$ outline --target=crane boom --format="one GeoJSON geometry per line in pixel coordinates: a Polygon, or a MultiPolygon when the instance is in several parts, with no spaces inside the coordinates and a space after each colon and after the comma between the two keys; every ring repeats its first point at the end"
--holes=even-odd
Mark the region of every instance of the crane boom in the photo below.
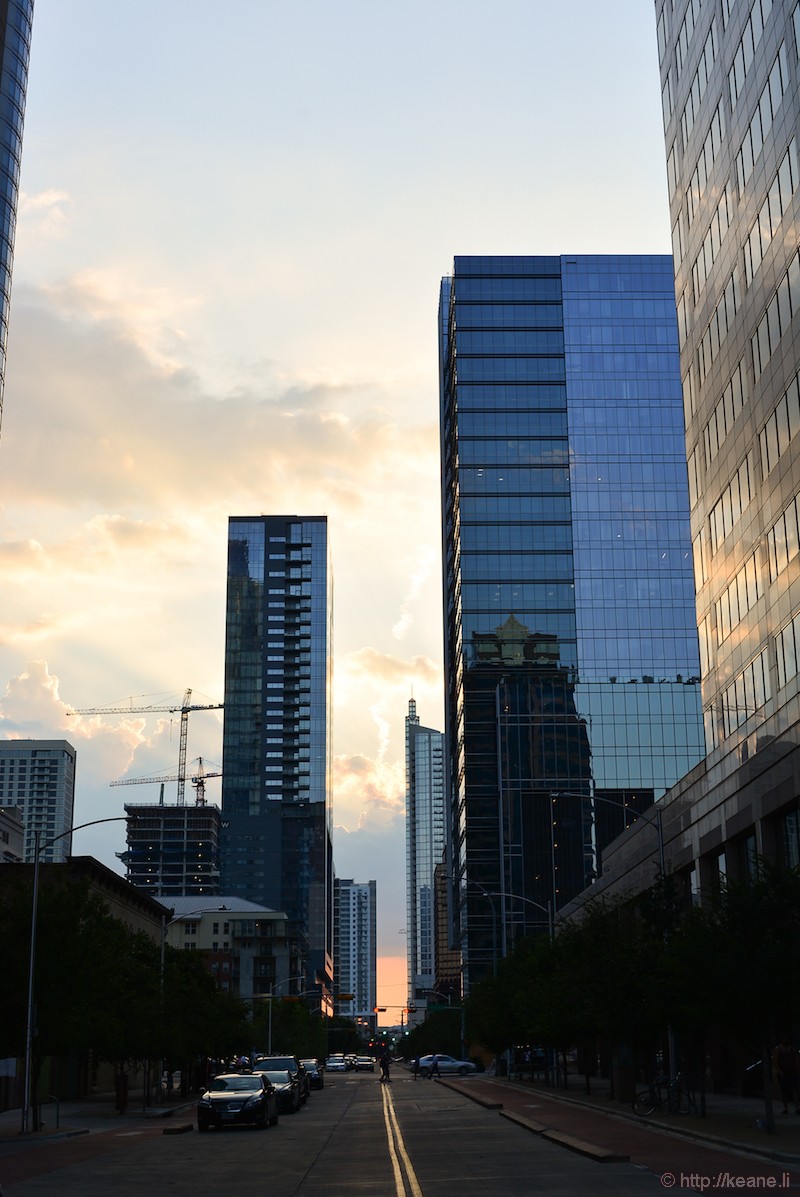
{"type": "MultiPolygon", "coordinates": [[[[123,715],[138,713],[180,713],[179,759],[177,776],[171,780],[176,780],[178,784],[177,797],[177,804],[182,806],[185,802],[186,762],[188,733],[188,714],[193,711],[224,709],[224,703],[196,704],[191,703],[192,692],[191,688],[186,688],[181,705],[160,706],[156,705],[138,706],[120,706],[77,709],[67,712],[68,715],[118,714],[123,715]]],[[[110,784],[126,784],[124,781],[110,784]]],[[[202,800],[198,792],[198,804],[202,800]]],[[[127,784],[133,784],[132,778],[127,784]]]]}

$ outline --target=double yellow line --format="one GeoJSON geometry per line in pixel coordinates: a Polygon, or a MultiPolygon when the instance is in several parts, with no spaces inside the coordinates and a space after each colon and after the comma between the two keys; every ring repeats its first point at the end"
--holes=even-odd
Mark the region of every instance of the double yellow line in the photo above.
{"type": "Polygon", "coordinates": [[[423,1193],[408,1155],[399,1126],[390,1090],[388,1085],[382,1085],[383,1111],[390,1157],[392,1164],[397,1197],[423,1197],[423,1193]],[[407,1182],[408,1190],[404,1181],[403,1170],[407,1182]]]}

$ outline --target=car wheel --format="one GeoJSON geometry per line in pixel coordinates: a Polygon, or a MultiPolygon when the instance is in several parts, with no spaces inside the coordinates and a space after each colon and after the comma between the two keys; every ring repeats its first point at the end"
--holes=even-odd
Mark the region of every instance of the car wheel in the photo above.
{"type": "Polygon", "coordinates": [[[269,1120],[269,1125],[272,1127],[277,1125],[279,1120],[279,1115],[276,1109],[275,1113],[269,1120]]]}
{"type": "Polygon", "coordinates": [[[457,1073],[461,1076],[467,1075],[470,1070],[465,1066],[460,1066],[457,1073]]]}

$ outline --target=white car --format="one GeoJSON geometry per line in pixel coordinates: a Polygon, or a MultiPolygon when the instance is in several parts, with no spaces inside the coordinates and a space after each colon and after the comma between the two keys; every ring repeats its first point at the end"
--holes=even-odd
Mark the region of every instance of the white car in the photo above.
{"type": "Polygon", "coordinates": [[[347,1065],[343,1055],[333,1055],[328,1057],[325,1063],[325,1070],[329,1072],[342,1072],[347,1071],[347,1065]]]}
{"type": "MultiPolygon", "coordinates": [[[[437,1058],[439,1071],[443,1075],[450,1074],[465,1075],[477,1072],[477,1067],[472,1061],[456,1059],[450,1055],[438,1054],[437,1058]]],[[[420,1058],[420,1074],[426,1078],[431,1072],[434,1056],[427,1055],[420,1058]]]]}

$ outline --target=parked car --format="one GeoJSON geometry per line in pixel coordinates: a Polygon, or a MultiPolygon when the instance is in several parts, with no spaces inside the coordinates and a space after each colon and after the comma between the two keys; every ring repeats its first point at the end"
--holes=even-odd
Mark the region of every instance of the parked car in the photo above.
{"type": "Polygon", "coordinates": [[[278,1120],[278,1098],[274,1086],[266,1076],[255,1074],[236,1074],[230,1073],[215,1077],[199,1100],[197,1110],[198,1131],[205,1132],[213,1126],[219,1129],[226,1125],[254,1124],[257,1128],[276,1124],[278,1120]]]}
{"type": "Polygon", "coordinates": [[[324,1068],[317,1059],[303,1059],[299,1062],[305,1067],[308,1076],[311,1089],[322,1089],[324,1086],[324,1068]]]}
{"type": "Polygon", "coordinates": [[[330,1056],[326,1059],[325,1066],[326,1071],[331,1072],[343,1072],[347,1071],[347,1065],[344,1056],[335,1054],[330,1056]]]}
{"type": "MultiPolygon", "coordinates": [[[[477,1067],[472,1061],[456,1059],[450,1055],[438,1054],[437,1058],[439,1071],[442,1075],[451,1074],[465,1075],[477,1072],[477,1067]]],[[[420,1060],[420,1074],[426,1078],[431,1072],[433,1059],[433,1055],[425,1055],[420,1060]]]]}
{"type": "Polygon", "coordinates": [[[301,1100],[304,1104],[308,1099],[311,1087],[307,1073],[297,1056],[276,1056],[257,1057],[253,1067],[259,1071],[286,1070],[290,1071],[299,1079],[301,1100]]]}
{"type": "Polygon", "coordinates": [[[374,1072],[375,1068],[375,1061],[373,1057],[367,1056],[355,1056],[355,1069],[358,1071],[365,1071],[374,1072]]]}
{"type": "Polygon", "coordinates": [[[263,1075],[273,1086],[276,1092],[277,1103],[280,1113],[286,1113],[291,1114],[295,1113],[300,1109],[302,1104],[300,1083],[297,1077],[288,1070],[271,1070],[254,1073],[254,1075],[263,1075]]]}

